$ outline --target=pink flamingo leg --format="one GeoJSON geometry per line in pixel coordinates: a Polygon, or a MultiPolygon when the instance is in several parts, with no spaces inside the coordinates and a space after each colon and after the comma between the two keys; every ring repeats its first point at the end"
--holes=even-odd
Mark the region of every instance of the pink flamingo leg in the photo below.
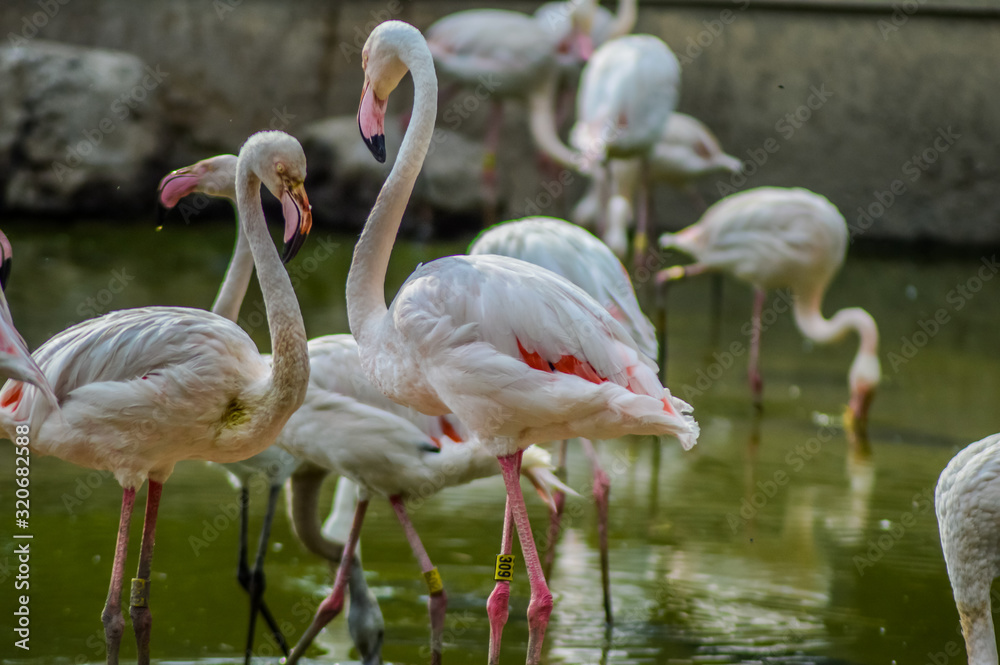
{"type": "Polygon", "coordinates": [[[649,245],[649,232],[650,200],[651,194],[649,180],[648,159],[642,158],[641,165],[638,197],[636,230],[633,245],[633,261],[636,269],[644,267],[649,245]]]}
{"type": "Polygon", "coordinates": [[[503,106],[502,101],[496,100],[492,105],[489,117],[487,134],[485,138],[485,145],[486,151],[484,155],[483,174],[484,193],[485,203],[484,220],[485,226],[491,226],[497,222],[498,190],[497,159],[497,153],[503,121],[503,106]]]}
{"type": "Polygon", "coordinates": [[[763,307],[766,296],[766,291],[755,287],[752,320],[752,332],[748,374],[754,405],[758,410],[762,408],[762,399],[763,383],[759,363],[761,340],[761,319],[763,307]]]}
{"type": "MultiPolygon", "coordinates": [[[[565,504],[565,493],[556,489],[553,493],[553,500],[555,508],[550,514],[550,522],[547,537],[547,549],[543,567],[546,579],[550,576],[551,569],[554,563],[555,547],[561,527],[561,517],[563,513],[565,504]]],[[[566,463],[568,444],[567,439],[560,442],[557,466],[555,474],[561,481],[566,482],[566,463]]]]}
{"type": "Polygon", "coordinates": [[[319,606],[311,624],[285,661],[285,665],[293,665],[299,661],[320,631],[342,611],[344,600],[344,592],[347,584],[349,571],[359,537],[365,514],[369,501],[367,499],[358,501],[352,527],[345,545],[333,587],[330,594],[319,606]]]}
{"type": "Polygon", "coordinates": [[[427,581],[430,594],[428,602],[428,608],[431,626],[431,665],[440,665],[442,657],[443,640],[442,636],[447,603],[447,595],[440,582],[440,578],[407,514],[404,503],[400,497],[397,495],[390,497],[390,501],[403,528],[415,556],[427,581]]]}
{"type": "Polygon", "coordinates": [[[531,599],[528,610],[529,636],[526,665],[539,665],[541,658],[541,652],[545,633],[553,605],[553,599],[545,580],[536,548],[519,482],[520,468],[523,451],[519,450],[515,454],[498,457],[505,483],[510,506],[528,573],[531,590],[531,599]]]}
{"type": "MultiPolygon", "coordinates": [[[[501,580],[496,585],[488,600],[487,608],[490,625],[490,635],[488,665],[499,665],[500,648],[503,629],[508,619],[509,591],[510,582],[501,580]]],[[[501,554],[508,555],[512,552],[513,523],[510,499],[508,498],[506,502],[501,548],[501,554]]]]}
{"type": "Polygon", "coordinates": [[[607,527],[608,521],[608,499],[610,482],[606,472],[602,469],[593,443],[589,439],[581,439],[584,451],[591,463],[593,478],[593,495],[597,512],[597,524],[599,540],[603,597],[606,622],[610,625],[613,621],[610,587],[610,582],[607,527]]]}
{"type": "Polygon", "coordinates": [[[162,487],[162,483],[150,480],[148,485],[146,506],[138,567],[136,579],[133,579],[130,597],[130,613],[136,638],[138,655],[138,665],[149,665],[150,659],[151,616],[149,602],[151,565],[155,541],[155,529],[162,487]]]}
{"type": "Polygon", "coordinates": [[[107,665],[117,665],[121,639],[123,634],[125,621],[121,609],[121,595],[123,584],[124,568],[127,556],[130,523],[134,505],[135,493],[135,488],[125,488],[123,494],[120,521],[110,584],[106,603],[102,615],[102,619],[105,629],[107,652],[107,665]]]}

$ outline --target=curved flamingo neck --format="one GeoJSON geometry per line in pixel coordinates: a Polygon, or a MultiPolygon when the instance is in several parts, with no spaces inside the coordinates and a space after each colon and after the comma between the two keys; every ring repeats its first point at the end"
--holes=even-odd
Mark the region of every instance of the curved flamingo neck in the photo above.
{"type": "Polygon", "coordinates": [[[860,339],[858,355],[877,356],[878,340],[878,331],[874,320],[868,312],[863,309],[855,307],[842,309],[837,312],[829,319],[824,318],[821,311],[822,299],[821,289],[809,294],[797,294],[794,311],[796,323],[805,336],[819,343],[824,344],[837,341],[851,330],[857,331],[860,339]]]}
{"type": "Polygon", "coordinates": [[[237,199],[238,215],[255,264],[266,311],[273,356],[271,380],[266,392],[266,408],[271,408],[271,416],[276,416],[293,404],[297,406],[304,396],[309,372],[307,341],[301,311],[290,280],[267,230],[260,199],[260,179],[250,166],[259,162],[256,158],[258,143],[243,147],[237,167],[237,199]]]}
{"type": "Polygon", "coordinates": [[[223,280],[211,309],[212,312],[237,323],[239,311],[246,294],[254,267],[254,260],[248,240],[243,230],[235,200],[231,199],[237,220],[237,237],[232,257],[223,280]]]}
{"type": "Polygon", "coordinates": [[[430,52],[421,36],[420,43],[400,50],[400,58],[411,72],[414,86],[414,100],[411,121],[392,169],[379,194],[356,246],[347,281],[346,296],[350,329],[361,346],[370,337],[374,326],[387,312],[384,290],[389,258],[401,220],[416,180],[431,142],[437,110],[437,80],[430,52]]]}
{"type": "Polygon", "coordinates": [[[613,39],[626,35],[631,32],[635,25],[637,20],[638,0],[619,0],[617,10],[614,21],[607,37],[607,41],[613,39]]]}
{"type": "Polygon", "coordinates": [[[546,80],[529,94],[529,129],[533,140],[540,150],[562,167],[581,171],[581,155],[563,143],[559,136],[554,108],[557,94],[557,85],[558,81],[555,71],[546,75],[546,80]]]}

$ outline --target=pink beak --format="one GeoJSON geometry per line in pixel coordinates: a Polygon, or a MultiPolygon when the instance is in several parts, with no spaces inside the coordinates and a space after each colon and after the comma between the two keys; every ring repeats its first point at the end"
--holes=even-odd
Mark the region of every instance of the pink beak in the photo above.
{"type": "Polygon", "coordinates": [[[293,188],[284,190],[281,196],[282,211],[285,222],[285,229],[284,236],[285,248],[282,260],[286,263],[296,255],[302,246],[311,229],[312,223],[311,207],[303,185],[300,184],[293,188]]]}
{"type": "Polygon", "coordinates": [[[387,100],[380,100],[374,92],[369,81],[366,78],[358,113],[358,124],[364,142],[378,162],[384,163],[386,158],[384,131],[384,121],[387,105],[387,100]]]}
{"type": "Polygon", "coordinates": [[[159,185],[159,195],[161,204],[168,209],[176,206],[180,199],[194,192],[199,184],[199,176],[183,168],[170,173],[162,179],[159,185]]]}
{"type": "Polygon", "coordinates": [[[593,41],[590,33],[582,32],[574,32],[572,39],[572,50],[574,55],[582,62],[588,61],[593,52],[593,41]]]}

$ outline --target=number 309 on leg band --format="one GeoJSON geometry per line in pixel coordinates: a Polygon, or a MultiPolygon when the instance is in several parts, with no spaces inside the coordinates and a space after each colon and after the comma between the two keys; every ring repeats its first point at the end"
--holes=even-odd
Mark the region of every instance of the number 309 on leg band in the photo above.
{"type": "Polygon", "coordinates": [[[502,554],[496,556],[495,572],[494,577],[495,581],[512,581],[513,573],[513,565],[515,557],[513,554],[506,555],[502,554]]]}

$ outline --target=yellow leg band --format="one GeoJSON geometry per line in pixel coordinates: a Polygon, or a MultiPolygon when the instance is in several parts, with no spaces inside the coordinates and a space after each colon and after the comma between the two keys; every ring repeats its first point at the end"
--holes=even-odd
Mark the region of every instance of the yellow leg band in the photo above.
{"type": "Polygon", "coordinates": [[[130,596],[130,605],[133,607],[149,607],[149,594],[150,580],[139,578],[133,578],[131,581],[130,596]]]}
{"type": "Polygon", "coordinates": [[[430,593],[433,594],[442,592],[444,590],[442,578],[437,568],[436,567],[423,573],[424,578],[430,593]]]}
{"type": "Polygon", "coordinates": [[[486,152],[483,156],[483,168],[486,170],[494,170],[496,167],[497,158],[496,153],[492,152],[486,152]]]}
{"type": "Polygon", "coordinates": [[[501,554],[496,556],[496,561],[494,579],[496,581],[512,581],[513,573],[513,564],[515,558],[513,554],[507,555],[501,554]]]}

